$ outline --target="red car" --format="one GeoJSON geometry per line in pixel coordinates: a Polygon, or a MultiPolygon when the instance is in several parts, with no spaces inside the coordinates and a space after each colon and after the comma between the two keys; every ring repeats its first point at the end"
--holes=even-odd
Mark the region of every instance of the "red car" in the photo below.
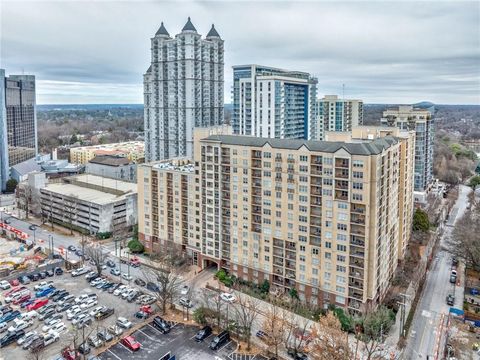
{"type": "Polygon", "coordinates": [[[15,287],[4,293],[4,297],[7,297],[21,290],[25,289],[27,289],[23,286],[19,287],[15,287]]]}
{"type": "Polygon", "coordinates": [[[133,351],[136,351],[140,349],[141,345],[140,343],[135,340],[133,336],[127,336],[121,340],[121,343],[128,348],[133,351]]]}
{"type": "Polygon", "coordinates": [[[68,348],[66,348],[62,351],[62,355],[63,359],[68,360],[75,360],[80,358],[80,353],[77,352],[68,348]]]}
{"type": "Polygon", "coordinates": [[[140,311],[141,311],[149,315],[151,315],[153,312],[153,310],[151,306],[149,305],[145,305],[140,307],[140,311]]]}
{"type": "Polygon", "coordinates": [[[17,286],[19,286],[20,283],[19,282],[17,279],[13,279],[8,282],[10,283],[12,287],[17,286]]]}
{"type": "Polygon", "coordinates": [[[15,300],[13,302],[14,305],[18,305],[24,302],[29,300],[31,297],[31,295],[30,294],[26,294],[15,300]]]}
{"type": "Polygon", "coordinates": [[[27,306],[27,311],[36,310],[46,305],[49,301],[48,299],[37,299],[31,304],[27,306]]]}

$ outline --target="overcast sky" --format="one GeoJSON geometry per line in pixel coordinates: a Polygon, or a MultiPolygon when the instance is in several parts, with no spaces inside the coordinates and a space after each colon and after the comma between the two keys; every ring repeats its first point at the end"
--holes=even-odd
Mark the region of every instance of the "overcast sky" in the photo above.
{"type": "Polygon", "coordinates": [[[410,103],[426,100],[441,104],[480,104],[480,2],[439,2],[423,1],[393,2],[251,1],[196,2],[182,1],[42,1],[0,0],[0,66],[9,74],[21,73],[37,75],[37,103],[44,104],[100,103],[143,103],[142,76],[150,63],[150,40],[163,20],[170,35],[179,33],[189,15],[200,34],[205,35],[213,22],[225,43],[225,103],[231,103],[232,65],[253,63],[309,72],[318,77],[318,95],[343,93],[341,84],[345,84],[345,97],[361,98],[367,103],[410,103]]]}

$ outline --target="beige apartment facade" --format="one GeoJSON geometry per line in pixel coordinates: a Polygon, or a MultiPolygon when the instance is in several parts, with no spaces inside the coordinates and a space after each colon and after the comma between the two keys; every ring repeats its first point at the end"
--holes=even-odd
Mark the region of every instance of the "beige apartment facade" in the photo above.
{"type": "MultiPolygon", "coordinates": [[[[148,249],[168,245],[172,242],[184,248],[192,258],[193,263],[203,268],[213,264],[242,279],[258,283],[268,279],[272,290],[281,294],[295,288],[301,300],[323,307],[333,304],[358,312],[367,303],[381,300],[395,271],[403,244],[399,239],[402,214],[409,214],[400,207],[402,147],[406,141],[403,137],[389,135],[343,141],[316,141],[257,138],[247,136],[215,135],[205,136],[197,133],[194,142],[194,170],[186,174],[173,169],[154,169],[155,165],[142,165],[139,170],[139,226],[140,238],[148,249]],[[156,209],[152,207],[153,184],[162,171],[165,177],[178,175],[184,179],[162,184],[164,194],[173,184],[171,201],[163,199],[156,209]],[[160,232],[168,227],[169,217],[165,213],[170,202],[188,205],[181,211],[173,212],[172,232],[160,232]],[[180,220],[183,215],[188,221],[188,228],[180,220]],[[185,237],[174,235],[186,230],[185,237]],[[152,219],[155,215],[159,220],[156,226],[152,219]],[[186,193],[181,192],[183,182],[186,193]]],[[[404,168],[411,174],[414,168],[404,168]]]]}
{"type": "Polygon", "coordinates": [[[88,146],[78,147],[70,149],[70,162],[77,164],[86,164],[91,160],[97,156],[105,155],[120,156],[126,157],[131,161],[137,163],[143,163],[145,158],[145,143],[142,141],[130,141],[127,142],[107,144],[88,146]]]}

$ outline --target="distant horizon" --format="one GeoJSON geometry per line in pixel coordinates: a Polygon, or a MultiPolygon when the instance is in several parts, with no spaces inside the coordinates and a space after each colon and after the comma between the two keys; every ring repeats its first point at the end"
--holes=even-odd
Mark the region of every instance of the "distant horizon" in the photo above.
{"type": "MultiPolygon", "coordinates": [[[[143,103],[50,103],[38,104],[37,102],[36,106],[86,106],[90,105],[93,106],[97,105],[110,106],[143,106],[143,103]]],[[[436,106],[480,106],[480,104],[452,103],[432,103],[436,106]]],[[[418,103],[425,102],[427,101],[418,101],[420,102],[412,103],[370,103],[364,102],[363,105],[414,105],[418,103]]],[[[233,103],[224,103],[224,105],[233,105],[233,103]]]]}

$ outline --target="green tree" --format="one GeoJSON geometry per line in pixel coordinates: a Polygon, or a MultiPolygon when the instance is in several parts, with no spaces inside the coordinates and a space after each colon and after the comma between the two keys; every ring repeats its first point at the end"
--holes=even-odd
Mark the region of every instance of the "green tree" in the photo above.
{"type": "Polygon", "coordinates": [[[6,192],[9,193],[13,193],[15,191],[16,187],[18,184],[17,180],[10,178],[6,183],[6,192]]]}
{"type": "Polygon", "coordinates": [[[430,223],[428,218],[428,214],[424,211],[418,208],[417,208],[414,213],[413,222],[413,230],[415,231],[419,231],[426,232],[428,231],[430,227],[430,223]]]}
{"type": "Polygon", "coordinates": [[[470,180],[468,185],[475,191],[478,186],[480,186],[480,175],[473,176],[470,180]]]}
{"type": "Polygon", "coordinates": [[[144,247],[142,243],[140,241],[133,239],[130,241],[129,241],[127,245],[131,251],[131,252],[136,253],[141,253],[144,251],[144,247]]]}
{"type": "Polygon", "coordinates": [[[270,285],[269,281],[265,279],[260,286],[260,291],[263,293],[268,294],[270,289],[270,285]]]}
{"type": "Polygon", "coordinates": [[[297,300],[299,299],[298,293],[296,289],[295,288],[291,288],[289,291],[289,294],[292,299],[297,300]]]}
{"type": "Polygon", "coordinates": [[[78,140],[78,138],[76,134],[74,134],[71,136],[70,143],[71,144],[73,144],[77,142],[78,140]]]}

